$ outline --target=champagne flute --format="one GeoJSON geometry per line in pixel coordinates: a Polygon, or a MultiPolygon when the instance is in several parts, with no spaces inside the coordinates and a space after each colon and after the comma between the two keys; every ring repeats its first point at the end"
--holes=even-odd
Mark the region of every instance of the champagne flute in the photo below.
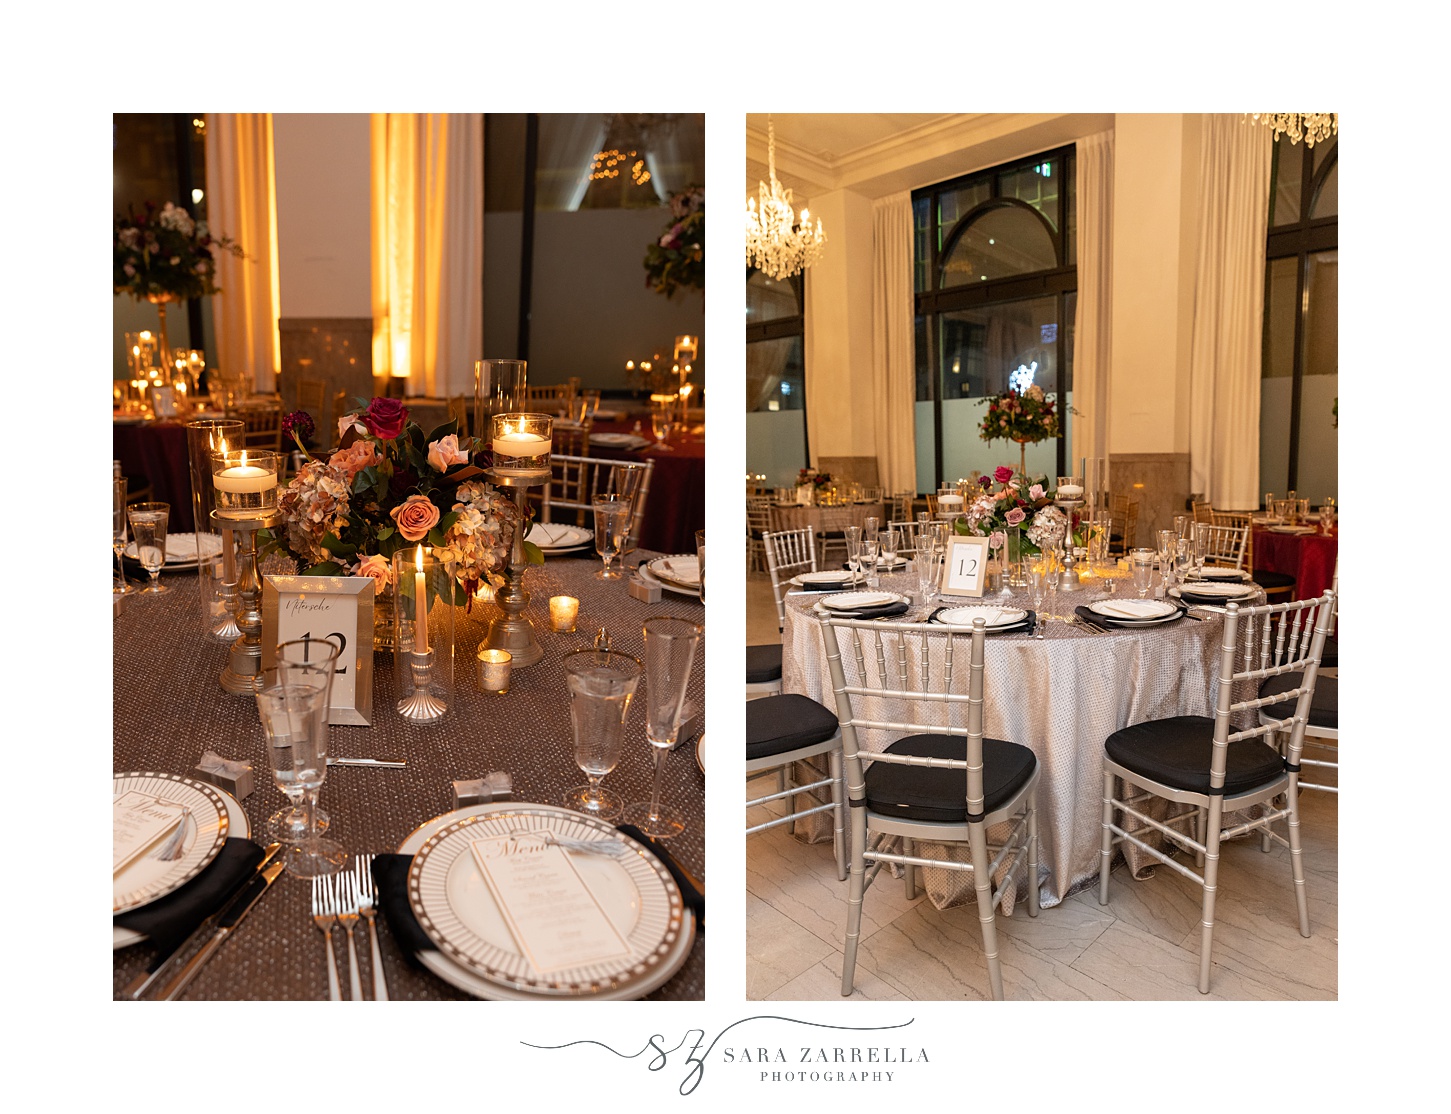
{"type": "Polygon", "coordinates": [[[113,477],[113,550],[115,555],[117,576],[113,584],[113,595],[118,597],[136,591],[126,579],[123,560],[123,556],[127,539],[127,506],[126,502],[127,480],[123,477],[113,477]]]}
{"type": "Polygon", "coordinates": [[[150,576],[150,585],[140,591],[142,595],[166,594],[170,589],[160,584],[158,578],[165,560],[167,527],[169,514],[169,504],[158,502],[144,502],[131,505],[126,509],[132,535],[136,544],[138,559],[150,576]]]}
{"type": "Polygon", "coordinates": [[[896,531],[889,527],[878,534],[878,550],[880,562],[886,571],[891,571],[895,563],[897,551],[896,531]]]}
{"type": "Polygon", "coordinates": [[[618,795],[602,788],[600,783],[617,765],[621,754],[625,719],[642,672],[640,660],[620,652],[588,649],[565,655],[564,664],[568,689],[575,762],[590,780],[587,785],[568,790],[563,797],[565,805],[605,821],[620,817],[623,803],[618,795]]]}
{"type": "Polygon", "coordinates": [[[599,579],[620,579],[625,575],[621,569],[611,569],[611,564],[623,551],[630,524],[631,504],[629,500],[617,494],[595,496],[592,503],[594,518],[595,547],[603,562],[603,569],[594,575],[599,579]]]}
{"type": "Polygon", "coordinates": [[[675,451],[667,441],[673,428],[669,411],[663,407],[658,407],[651,411],[651,424],[652,432],[657,443],[655,447],[658,451],[675,451]]]}
{"type": "Polygon", "coordinates": [[[847,526],[844,531],[845,535],[848,561],[853,585],[860,576],[861,560],[861,548],[863,533],[863,527],[847,526]]]}
{"type": "Polygon", "coordinates": [[[935,534],[923,529],[918,536],[918,546],[915,562],[921,606],[930,606],[937,580],[938,565],[935,534]]]}
{"type": "MultiPolygon", "coordinates": [[[[303,789],[297,780],[294,767],[292,730],[283,687],[275,686],[256,693],[259,716],[266,737],[275,783],[287,799],[287,803],[267,820],[266,827],[268,839],[290,845],[298,844],[308,833],[308,817],[303,805],[303,789]]],[[[322,809],[314,808],[315,830],[319,833],[327,829],[330,819],[322,809]]]]}
{"type": "Polygon", "coordinates": [[[860,563],[865,570],[866,580],[866,586],[873,589],[879,587],[879,579],[877,570],[878,548],[879,542],[877,534],[873,532],[864,532],[861,544],[861,550],[860,563]]]}
{"type": "Polygon", "coordinates": [[[665,763],[677,740],[683,705],[703,627],[685,619],[662,617],[647,620],[643,625],[647,710],[646,734],[655,761],[650,805],[632,804],[626,813],[626,819],[652,838],[663,839],[679,834],[684,828],[684,822],[677,810],[661,804],[665,763]]]}

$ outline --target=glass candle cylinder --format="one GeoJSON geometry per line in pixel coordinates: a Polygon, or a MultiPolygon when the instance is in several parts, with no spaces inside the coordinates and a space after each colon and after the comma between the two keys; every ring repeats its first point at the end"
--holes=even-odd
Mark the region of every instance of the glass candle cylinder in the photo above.
{"type": "Polygon", "coordinates": [[[453,564],[438,561],[426,546],[407,544],[392,556],[394,603],[394,654],[400,714],[414,723],[429,725],[441,721],[453,702],[455,621],[453,564]]]}
{"type": "Polygon", "coordinates": [[[481,436],[487,428],[487,423],[494,415],[524,411],[527,406],[527,365],[525,361],[509,359],[486,359],[475,361],[474,385],[475,389],[473,429],[476,436],[481,436]]]}
{"type": "Polygon", "coordinates": [[[551,629],[557,632],[572,632],[576,629],[579,601],[576,597],[562,595],[550,597],[549,604],[551,629]]]}
{"type": "Polygon", "coordinates": [[[479,691],[499,695],[507,694],[510,680],[512,656],[508,651],[480,647],[476,657],[476,683],[479,691]]]}
{"type": "Polygon", "coordinates": [[[237,520],[255,518],[276,510],[278,477],[282,456],[278,453],[262,450],[229,450],[211,454],[212,485],[215,493],[216,510],[219,517],[237,520]]]}
{"type": "Polygon", "coordinates": [[[506,413],[494,415],[490,420],[490,439],[493,471],[499,475],[519,478],[548,477],[550,473],[550,456],[552,448],[552,416],[529,413],[506,413]]]}
{"type": "Polygon", "coordinates": [[[1084,494],[1084,489],[1082,477],[1076,476],[1059,476],[1056,492],[1056,498],[1064,500],[1080,500],[1084,494]]]}

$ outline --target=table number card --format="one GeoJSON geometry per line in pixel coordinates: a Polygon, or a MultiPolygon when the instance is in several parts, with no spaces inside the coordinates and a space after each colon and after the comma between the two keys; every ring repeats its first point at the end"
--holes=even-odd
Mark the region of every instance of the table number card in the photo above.
{"type": "Polygon", "coordinates": [[[369,577],[304,576],[267,575],[263,579],[262,669],[269,675],[276,669],[276,647],[283,642],[305,639],[332,639],[341,643],[343,649],[337,660],[331,693],[328,722],[337,725],[370,725],[372,702],[374,580],[369,577]]]}
{"type": "Polygon", "coordinates": [[[594,897],[565,850],[540,833],[518,833],[471,842],[470,849],[520,950],[538,972],[545,974],[629,955],[629,946],[594,897]]]}
{"type": "Polygon", "coordinates": [[[167,842],[185,820],[189,810],[181,803],[164,801],[148,794],[133,790],[123,794],[113,802],[113,875],[118,874],[138,858],[167,842]]]}
{"type": "Polygon", "coordinates": [[[985,575],[988,563],[988,539],[984,537],[966,536],[953,536],[949,540],[940,583],[939,592],[945,596],[959,596],[982,597],[985,585],[985,575]]]}

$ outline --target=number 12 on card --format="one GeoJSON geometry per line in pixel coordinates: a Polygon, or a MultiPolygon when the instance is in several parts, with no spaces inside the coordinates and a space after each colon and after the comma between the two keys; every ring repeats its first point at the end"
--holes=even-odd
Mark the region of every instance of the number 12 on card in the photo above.
{"type": "Polygon", "coordinates": [[[946,559],[943,566],[940,594],[950,596],[982,597],[984,590],[984,574],[988,559],[988,539],[984,537],[954,536],[949,539],[946,559]]]}

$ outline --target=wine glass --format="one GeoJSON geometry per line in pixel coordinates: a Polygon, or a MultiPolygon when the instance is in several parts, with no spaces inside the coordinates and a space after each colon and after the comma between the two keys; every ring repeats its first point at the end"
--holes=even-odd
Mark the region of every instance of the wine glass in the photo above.
{"type": "Polygon", "coordinates": [[[159,583],[159,573],[165,561],[167,527],[169,514],[169,504],[158,502],[135,503],[127,507],[127,517],[136,546],[138,559],[150,575],[150,584],[140,591],[142,595],[166,594],[171,590],[159,583]]]}
{"type": "Polygon", "coordinates": [[[113,550],[115,555],[117,570],[117,576],[113,584],[113,596],[121,596],[135,591],[126,578],[124,569],[123,558],[127,537],[127,506],[126,502],[127,480],[123,477],[113,477],[113,550]]]}
{"type": "Polygon", "coordinates": [[[589,784],[565,792],[564,802],[567,806],[604,820],[615,820],[621,813],[623,804],[618,795],[602,788],[600,782],[616,767],[621,754],[625,719],[642,672],[640,661],[629,655],[613,651],[587,649],[565,655],[564,664],[568,689],[575,762],[587,776],[589,784]]]}
{"type": "MultiPolygon", "coordinates": [[[[303,806],[303,790],[297,780],[294,768],[292,730],[287,708],[286,695],[282,686],[275,686],[256,693],[259,717],[265,733],[275,782],[287,799],[287,803],[267,820],[266,829],[269,840],[291,845],[299,843],[308,833],[308,816],[303,806]]],[[[315,830],[320,833],[328,828],[329,818],[321,808],[314,808],[315,830]]]]}
{"type": "Polygon", "coordinates": [[[1156,551],[1145,548],[1137,548],[1132,551],[1131,558],[1132,573],[1134,586],[1139,598],[1147,598],[1152,587],[1153,571],[1156,558],[1156,551]]]}
{"type": "Polygon", "coordinates": [[[705,600],[705,575],[706,563],[705,530],[701,529],[695,532],[699,578],[700,599],[703,604],[705,600]]]}
{"type": "Polygon", "coordinates": [[[652,838],[663,839],[679,834],[685,827],[679,812],[660,803],[666,759],[676,743],[686,691],[703,628],[698,624],[684,619],[663,617],[646,620],[643,626],[647,708],[646,736],[652,750],[654,773],[650,804],[632,804],[626,813],[626,819],[652,838]]]}
{"type": "Polygon", "coordinates": [[[657,443],[655,447],[658,451],[674,451],[673,446],[669,445],[668,440],[673,428],[670,412],[665,407],[661,406],[653,409],[650,416],[652,433],[657,443]]]}
{"type": "Polygon", "coordinates": [[[301,788],[305,825],[298,842],[290,846],[286,854],[286,869],[301,879],[337,874],[347,855],[341,844],[321,837],[317,822],[318,796],[327,772],[327,734],[325,730],[327,695],[323,689],[299,685],[284,685],[263,691],[274,694],[269,699],[286,719],[290,740],[293,784],[301,788]]]}
{"type": "Polygon", "coordinates": [[[623,570],[611,568],[611,564],[623,551],[630,524],[631,502],[619,494],[597,495],[593,500],[595,545],[598,554],[603,560],[603,569],[594,575],[599,579],[623,579],[623,570]]]}

